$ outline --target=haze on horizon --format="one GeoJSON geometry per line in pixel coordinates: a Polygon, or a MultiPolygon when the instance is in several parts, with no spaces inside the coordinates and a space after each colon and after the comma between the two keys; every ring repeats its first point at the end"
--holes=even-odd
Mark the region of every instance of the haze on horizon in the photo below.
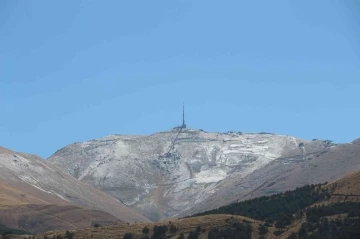
{"type": "Polygon", "coordinates": [[[149,134],[170,129],[181,123],[182,102],[186,102],[186,124],[192,128],[221,132],[233,130],[247,132],[269,132],[294,136],[310,140],[314,138],[329,139],[338,142],[348,142],[360,136],[358,124],[360,117],[358,99],[360,89],[359,10],[358,4],[354,0],[352,5],[327,0],[294,2],[282,0],[274,2],[266,1],[195,1],[182,0],[174,1],[91,1],[18,1],[6,0],[0,2],[0,145],[18,151],[33,153],[46,158],[65,145],[75,142],[88,140],[112,134],[149,134]]]}

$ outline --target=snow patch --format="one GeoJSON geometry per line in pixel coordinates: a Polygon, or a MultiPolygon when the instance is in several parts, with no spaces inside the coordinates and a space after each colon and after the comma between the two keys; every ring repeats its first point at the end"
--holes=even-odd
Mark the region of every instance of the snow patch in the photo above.
{"type": "Polygon", "coordinates": [[[200,184],[211,183],[216,183],[223,179],[227,176],[227,172],[221,169],[209,169],[211,170],[202,171],[195,176],[196,183],[200,184]]]}

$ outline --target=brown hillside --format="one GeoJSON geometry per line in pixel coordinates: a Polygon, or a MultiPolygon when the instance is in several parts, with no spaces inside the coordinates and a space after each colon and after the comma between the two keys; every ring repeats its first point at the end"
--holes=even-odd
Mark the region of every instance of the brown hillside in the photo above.
{"type": "Polygon", "coordinates": [[[0,224],[6,225],[7,227],[19,229],[35,233],[39,233],[56,229],[57,230],[67,230],[90,227],[96,223],[103,225],[118,224],[122,221],[107,213],[99,211],[82,208],[69,205],[68,206],[52,205],[28,204],[24,204],[22,205],[2,206],[0,209],[0,224]]]}
{"type": "MultiPolygon", "coordinates": [[[[261,222],[256,220],[240,216],[226,215],[217,214],[219,215],[209,215],[205,216],[181,219],[170,220],[172,226],[173,224],[177,229],[176,233],[167,232],[167,238],[178,238],[180,233],[184,233],[186,239],[189,232],[196,230],[197,227],[200,227],[201,231],[199,238],[206,238],[210,229],[216,227],[221,228],[230,227],[234,222],[245,223],[249,223],[253,230],[253,238],[259,238],[258,229],[261,222]]],[[[150,234],[154,233],[152,230],[155,225],[167,225],[170,227],[169,220],[156,223],[146,223],[125,225],[111,226],[95,228],[82,229],[74,231],[75,235],[75,238],[122,238],[126,233],[130,233],[134,234],[134,238],[140,238],[143,234],[142,229],[147,226],[150,230],[150,234]]],[[[60,232],[50,232],[36,237],[42,239],[46,234],[50,239],[55,235],[61,235],[65,236],[65,231],[60,232]]],[[[272,227],[268,231],[273,232],[272,227]]]]}
{"type": "Polygon", "coordinates": [[[90,227],[95,223],[103,225],[118,224],[122,222],[115,217],[105,212],[78,207],[56,196],[30,187],[23,183],[11,183],[1,180],[0,185],[0,224],[5,225],[8,227],[18,229],[35,233],[39,233],[55,229],[57,230],[74,229],[90,227]]]}
{"type": "Polygon", "coordinates": [[[35,188],[29,187],[26,183],[18,182],[10,182],[0,179],[0,208],[9,206],[27,204],[53,204],[68,205],[68,202],[52,194],[46,193],[42,191],[35,188]]]}
{"type": "Polygon", "coordinates": [[[332,196],[330,200],[331,202],[342,201],[346,200],[347,201],[360,201],[360,171],[356,171],[358,172],[353,173],[342,178],[326,186],[327,188],[331,189],[332,193],[332,196]]]}
{"type": "Polygon", "coordinates": [[[103,225],[116,225],[120,223],[128,222],[141,221],[145,222],[149,220],[112,197],[83,183],[69,175],[61,172],[56,168],[37,156],[24,153],[19,153],[0,147],[0,225],[15,229],[19,229],[35,233],[39,233],[54,230],[76,229],[90,227],[96,223],[103,225]]]}

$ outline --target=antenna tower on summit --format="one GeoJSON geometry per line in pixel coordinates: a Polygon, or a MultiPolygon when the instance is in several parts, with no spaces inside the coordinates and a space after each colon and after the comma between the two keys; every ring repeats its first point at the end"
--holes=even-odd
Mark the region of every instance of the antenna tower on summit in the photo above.
{"type": "Polygon", "coordinates": [[[183,121],[181,126],[178,126],[173,129],[178,129],[177,135],[176,136],[172,141],[168,151],[163,157],[171,157],[172,155],[171,156],[171,151],[174,149],[175,145],[176,142],[180,134],[183,130],[184,129],[186,129],[185,118],[185,108],[183,103],[183,121]]]}
{"type": "Polygon", "coordinates": [[[185,119],[185,112],[184,103],[183,106],[183,119],[182,128],[186,128],[185,119]]]}

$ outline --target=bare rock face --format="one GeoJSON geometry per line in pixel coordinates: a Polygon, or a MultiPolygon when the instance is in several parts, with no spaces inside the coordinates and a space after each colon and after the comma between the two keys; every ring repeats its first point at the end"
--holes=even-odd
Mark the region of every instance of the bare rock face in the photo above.
{"type": "MultiPolygon", "coordinates": [[[[278,158],[242,178],[235,175],[227,178],[217,184],[215,193],[206,198],[202,203],[180,213],[180,216],[187,216],[209,210],[209,205],[215,208],[238,201],[241,201],[262,196],[266,196],[294,189],[309,184],[332,182],[360,169],[360,145],[348,144],[333,145],[328,141],[322,141],[324,148],[315,147],[312,151],[308,151],[304,154],[294,154],[290,156],[278,158]]],[[[309,142],[306,146],[313,147],[313,142],[309,142]]]]}
{"type": "Polygon", "coordinates": [[[260,196],[273,194],[308,184],[335,180],[360,168],[360,144],[335,145],[330,140],[317,140],[307,141],[288,136],[264,133],[254,134],[245,134],[237,132],[219,133],[210,133],[199,130],[184,129],[178,136],[179,128],[171,131],[162,132],[146,136],[135,136],[113,135],[101,139],[80,143],[76,143],[59,150],[48,159],[50,163],[59,167],[76,178],[93,186],[120,200],[153,220],[170,217],[185,216],[218,207],[232,202],[260,196]]]}
{"type": "MultiPolygon", "coordinates": [[[[257,134],[244,134],[239,132],[217,133],[210,133],[199,130],[184,129],[179,135],[171,149],[172,142],[178,133],[178,129],[146,136],[133,136],[113,135],[101,139],[80,143],[76,143],[62,148],[49,158],[50,163],[59,167],[76,178],[93,186],[116,198],[154,220],[182,215],[186,212],[195,211],[194,208],[210,209],[229,201],[225,199],[234,192],[223,191],[223,187],[232,190],[250,192],[245,187],[235,186],[238,182],[252,175],[258,175],[255,185],[260,184],[265,176],[256,174],[260,170],[280,160],[304,162],[302,155],[319,153],[331,147],[331,143],[323,141],[307,141],[288,136],[263,133],[257,134]],[[219,204],[212,204],[215,196],[219,204]]],[[[238,199],[237,194],[230,197],[233,201],[238,199]]],[[[296,185],[307,183],[303,181],[296,185]]]]}
{"type": "Polygon", "coordinates": [[[101,191],[81,182],[70,175],[62,172],[60,169],[46,161],[34,155],[20,153],[5,149],[0,147],[0,224],[2,224],[34,232],[41,232],[45,230],[66,229],[64,228],[72,229],[91,226],[92,222],[101,222],[105,224],[131,222],[144,222],[151,221],[125,205],[118,200],[101,191]]]}

